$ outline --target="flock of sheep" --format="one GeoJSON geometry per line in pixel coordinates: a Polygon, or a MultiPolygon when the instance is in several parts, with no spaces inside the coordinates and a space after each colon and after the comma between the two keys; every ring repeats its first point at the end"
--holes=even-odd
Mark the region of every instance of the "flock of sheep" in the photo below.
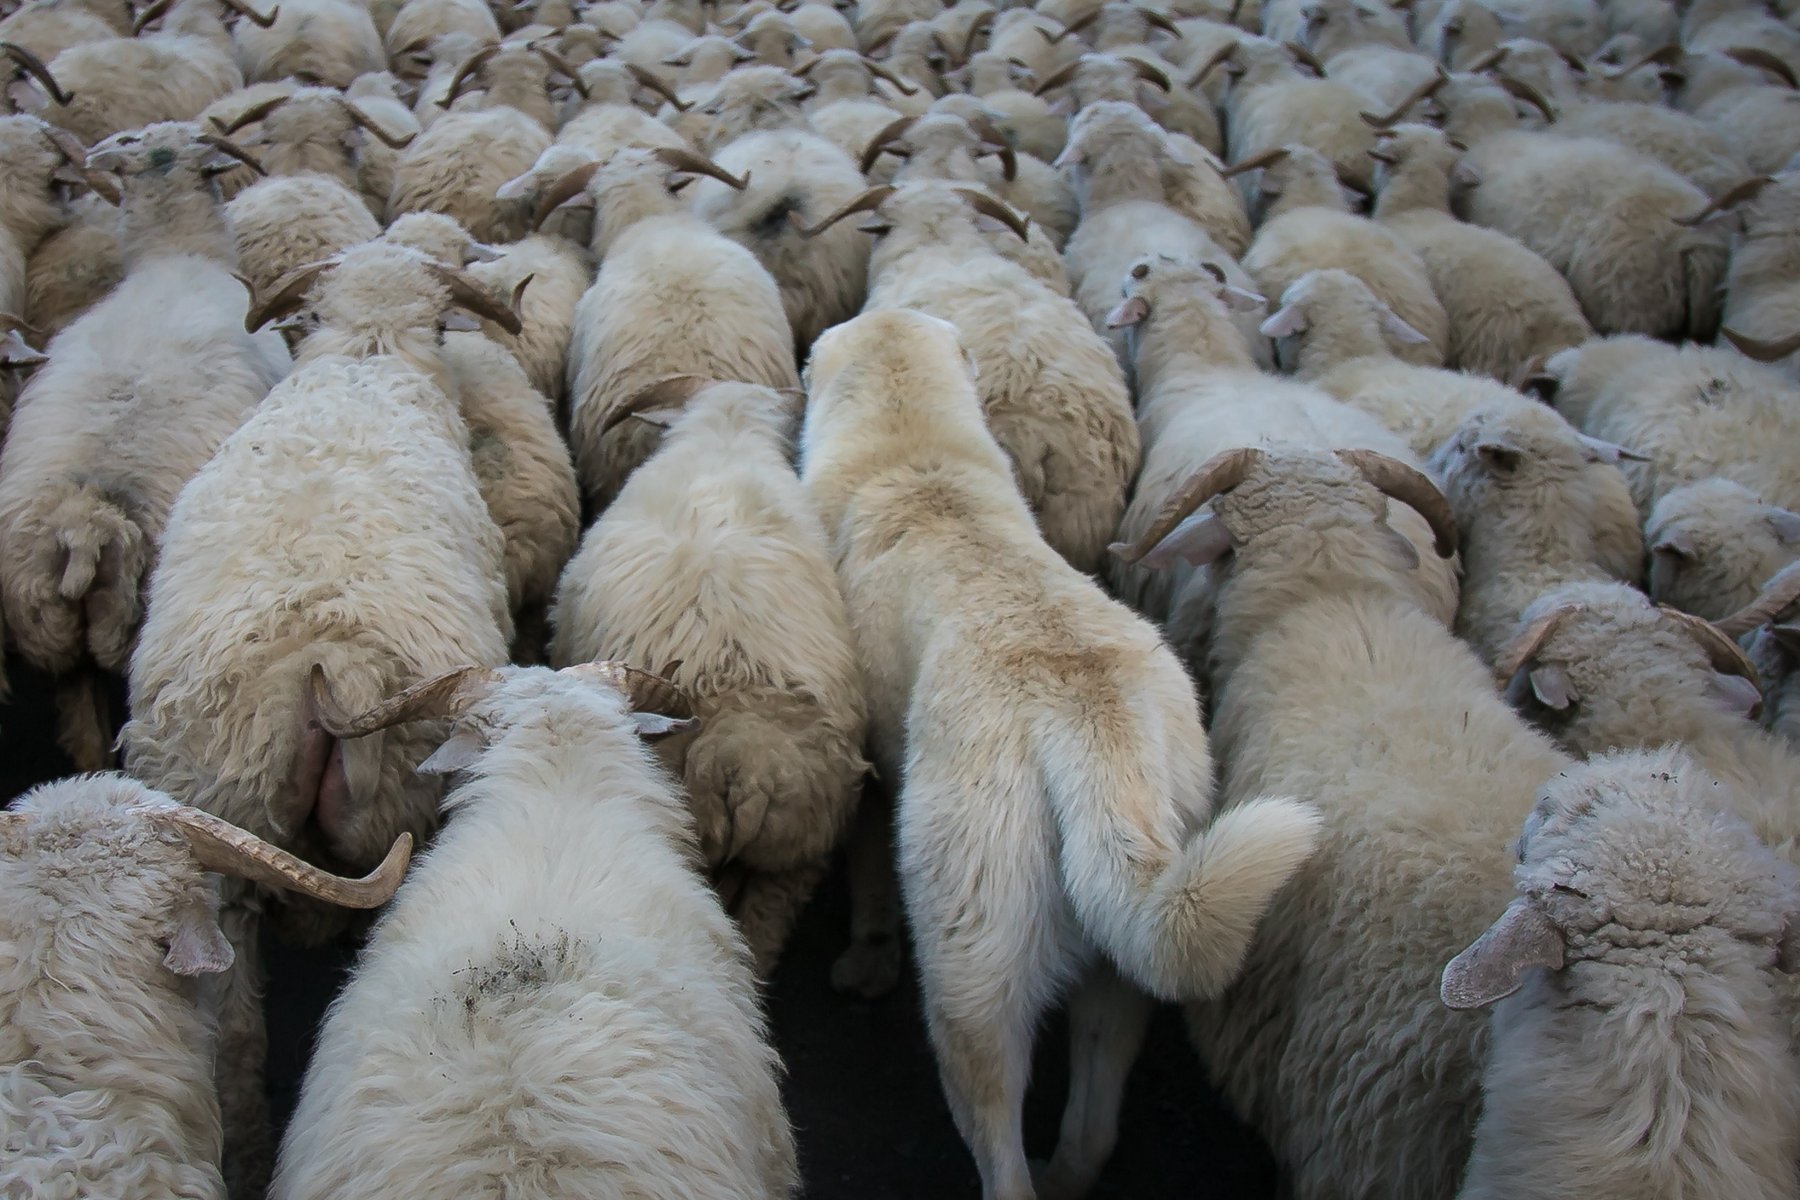
{"type": "Polygon", "coordinates": [[[990,1200],[1083,1196],[1113,1150],[1124,1084],[1156,1000],[1184,1004],[1199,1066],[1270,1145],[1296,1198],[1794,1198],[1800,1175],[1800,347],[1800,6],[1789,0],[1149,0],[799,0],[522,0],[7,0],[0,43],[11,72],[0,128],[0,597],[9,652],[53,678],[60,742],[86,774],[36,788],[0,816],[0,1196],[46,1198],[777,1197],[799,1178],[758,989],[835,853],[848,851],[855,913],[833,983],[872,997],[898,980],[904,912],[945,1095],[990,1200]],[[259,938],[366,937],[277,1150],[265,1111],[259,938]],[[1068,1001],[1072,1087],[1053,1159],[1027,1163],[1020,1113],[1039,1018],[1068,1001]],[[108,695],[122,675],[130,717],[115,730],[108,695]]]}

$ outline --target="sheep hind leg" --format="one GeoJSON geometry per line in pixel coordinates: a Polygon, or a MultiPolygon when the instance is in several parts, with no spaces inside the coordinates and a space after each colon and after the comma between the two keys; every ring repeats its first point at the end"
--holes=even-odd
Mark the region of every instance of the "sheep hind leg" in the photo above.
{"type": "Polygon", "coordinates": [[[1078,1200],[1091,1191],[1116,1144],[1119,1114],[1127,1078],[1142,1046],[1153,1007],[1152,1000],[1119,976],[1109,962],[1101,961],[1092,966],[1070,1001],[1070,1088],[1055,1152],[1049,1164],[1034,1173],[1040,1200],[1078,1200]]]}
{"type": "Polygon", "coordinates": [[[57,742],[79,771],[92,772],[112,769],[116,764],[113,752],[114,729],[105,678],[97,668],[87,665],[57,679],[55,684],[54,699],[57,721],[57,742]]]}
{"type": "Polygon", "coordinates": [[[848,852],[848,865],[851,893],[851,943],[832,965],[832,982],[835,990],[873,1000],[890,993],[899,980],[902,956],[900,903],[895,861],[892,798],[873,781],[867,785],[855,821],[848,852]]]}
{"type": "Polygon", "coordinates": [[[824,864],[813,864],[776,872],[747,871],[741,890],[729,907],[751,950],[757,976],[763,980],[771,977],[793,928],[824,874],[824,864]]]}

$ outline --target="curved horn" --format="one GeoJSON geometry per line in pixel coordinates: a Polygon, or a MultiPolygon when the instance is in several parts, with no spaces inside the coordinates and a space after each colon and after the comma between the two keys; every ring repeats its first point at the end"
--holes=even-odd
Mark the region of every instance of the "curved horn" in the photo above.
{"type": "Polygon", "coordinates": [[[454,77],[445,95],[436,102],[439,108],[449,110],[460,96],[467,81],[500,52],[500,45],[490,45],[479,50],[463,63],[454,77]]]}
{"type": "Polygon", "coordinates": [[[697,374],[677,374],[660,379],[639,389],[608,410],[599,430],[601,436],[633,416],[660,408],[678,407],[715,382],[711,377],[697,374]]]}
{"type": "Polygon", "coordinates": [[[1041,97],[1051,90],[1069,83],[1080,69],[1082,65],[1082,58],[1077,58],[1057,70],[1033,89],[1033,95],[1041,97]]]}
{"type": "Polygon", "coordinates": [[[1287,41],[1282,43],[1283,48],[1299,63],[1314,71],[1322,79],[1325,75],[1324,65],[1310,49],[1294,41],[1287,41]]]}
{"type": "Polygon", "coordinates": [[[332,269],[336,264],[330,259],[300,267],[277,282],[275,293],[258,302],[253,295],[245,320],[245,330],[253,333],[269,322],[292,313],[304,303],[307,295],[320,276],[332,269]]]}
{"type": "Polygon", "coordinates": [[[799,63],[789,68],[789,73],[797,78],[803,79],[808,78],[813,70],[822,61],[823,54],[814,55],[799,63]]]}
{"type": "Polygon", "coordinates": [[[1529,84],[1503,72],[1494,72],[1493,77],[1495,82],[1511,95],[1528,103],[1542,115],[1547,123],[1554,123],[1557,115],[1549,100],[1529,84]]]}
{"type": "Polygon", "coordinates": [[[561,176],[544,192],[533,215],[533,228],[540,228],[558,208],[584,191],[602,164],[596,160],[577,167],[561,176]]]}
{"type": "Polygon", "coordinates": [[[1138,78],[1153,85],[1167,94],[1172,91],[1172,83],[1166,74],[1152,64],[1140,59],[1127,56],[1125,60],[1131,64],[1138,78]]]}
{"type": "Polygon", "coordinates": [[[491,321],[509,334],[516,336],[522,331],[522,321],[519,313],[501,302],[484,287],[460,270],[432,261],[426,265],[449,289],[453,303],[478,317],[491,321]]]}
{"type": "Polygon", "coordinates": [[[1477,74],[1486,72],[1501,64],[1509,54],[1509,48],[1504,46],[1497,46],[1482,55],[1467,65],[1465,69],[1466,73],[1477,74]]]}
{"type": "Polygon", "coordinates": [[[138,12],[133,21],[132,34],[137,37],[150,24],[164,16],[173,5],[174,0],[156,0],[152,4],[138,12]]]}
{"type": "Polygon", "coordinates": [[[1800,81],[1791,65],[1771,52],[1760,47],[1730,47],[1721,51],[1725,56],[1745,66],[1768,71],[1778,76],[1791,88],[1800,88],[1800,81]]]}
{"type": "Polygon", "coordinates": [[[589,90],[575,67],[554,50],[534,43],[531,48],[550,68],[569,79],[574,89],[584,100],[589,98],[589,90]]]}
{"type": "Polygon", "coordinates": [[[1163,13],[1147,9],[1140,9],[1139,16],[1152,28],[1158,29],[1178,38],[1183,36],[1183,32],[1176,23],[1163,13]]]}
{"type": "Polygon", "coordinates": [[[279,16],[280,10],[279,6],[273,7],[266,16],[260,13],[244,0],[219,0],[222,5],[244,17],[260,28],[266,29],[271,27],[279,16]]]}
{"type": "Polygon", "coordinates": [[[978,213],[1003,223],[1023,241],[1029,242],[1029,226],[1028,219],[987,193],[971,188],[959,188],[952,189],[978,213]]]}
{"type": "Polygon", "coordinates": [[[1191,89],[1199,87],[1214,69],[1232,57],[1238,48],[1238,43],[1234,39],[1221,45],[1215,51],[1187,81],[1187,87],[1191,89]]]}
{"type": "Polygon", "coordinates": [[[1289,153],[1285,147],[1275,147],[1232,165],[1221,172],[1221,178],[1231,178],[1253,170],[1265,168],[1283,160],[1289,153]]]}
{"type": "Polygon", "coordinates": [[[1752,602],[1737,612],[1715,623],[1716,629],[1727,637],[1736,638],[1777,620],[1790,608],[1800,601],[1800,565],[1790,565],[1770,579],[1752,602]]]}
{"type": "Polygon", "coordinates": [[[502,677],[496,669],[473,666],[462,666],[411,685],[358,714],[347,714],[332,692],[322,666],[315,663],[308,679],[315,719],[326,732],[339,739],[359,738],[397,724],[419,720],[453,718],[460,715],[502,677]]]}
{"type": "Polygon", "coordinates": [[[1064,26],[1061,31],[1053,35],[1049,35],[1048,39],[1051,44],[1056,44],[1094,24],[1102,14],[1102,8],[1097,8],[1087,14],[1064,26]]]}
{"type": "Polygon", "coordinates": [[[748,186],[750,176],[748,172],[741,178],[733,175],[706,157],[691,150],[677,147],[660,147],[653,151],[654,156],[673,169],[709,176],[722,182],[735,190],[742,191],[748,186]]]}
{"type": "Polygon", "coordinates": [[[1017,177],[1017,158],[1015,150],[1004,132],[997,127],[993,121],[983,116],[976,116],[967,122],[970,126],[984,142],[993,147],[1001,159],[1004,181],[1011,182],[1017,177]]]}
{"type": "Polygon", "coordinates": [[[1137,563],[1204,504],[1214,497],[1237,487],[1264,458],[1264,451],[1253,446],[1225,451],[1211,458],[1193,473],[1179,491],[1170,498],[1145,532],[1132,543],[1114,543],[1109,550],[1124,563],[1137,563]]]}
{"type": "Polygon", "coordinates": [[[263,120],[287,103],[291,99],[291,95],[279,95],[267,99],[246,109],[231,121],[220,127],[220,132],[227,135],[236,133],[247,125],[263,120]]]}
{"type": "Polygon", "coordinates": [[[1760,676],[1741,648],[1727,634],[1706,619],[1679,610],[1665,604],[1658,604],[1658,610],[1675,622],[1706,654],[1711,668],[1719,673],[1739,676],[1757,686],[1760,695],[1760,676]]]}
{"type": "Polygon", "coordinates": [[[996,15],[992,10],[979,15],[971,24],[965,36],[958,61],[965,64],[972,57],[976,40],[982,33],[991,30],[996,15]]]}
{"type": "Polygon", "coordinates": [[[1587,605],[1579,603],[1565,603],[1541,614],[1520,633],[1504,646],[1494,661],[1494,677],[1499,687],[1505,689],[1519,670],[1526,666],[1555,632],[1569,619],[1587,611],[1587,605]]]}
{"type": "Polygon", "coordinates": [[[263,164],[241,147],[222,134],[204,133],[199,136],[198,141],[215,149],[248,166],[259,175],[267,177],[268,173],[263,164]]]}
{"type": "Polygon", "coordinates": [[[1675,224],[1686,227],[1697,226],[1718,213],[1755,198],[1762,190],[1774,182],[1772,177],[1764,175],[1753,177],[1739,182],[1711,201],[1700,211],[1689,216],[1672,218],[1675,224]]]}
{"type": "Polygon", "coordinates": [[[23,46],[10,42],[0,41],[0,51],[43,86],[50,99],[59,106],[66,106],[73,100],[73,95],[64,91],[57,82],[46,65],[34,54],[23,46]]]}
{"type": "Polygon", "coordinates": [[[1440,65],[1432,78],[1421,84],[1408,93],[1386,114],[1378,116],[1367,112],[1359,114],[1364,122],[1378,129],[1386,129],[1400,122],[1406,112],[1414,105],[1432,96],[1450,80],[1448,74],[1440,65]]]}
{"type": "Polygon", "coordinates": [[[684,101],[660,78],[635,63],[625,63],[625,69],[640,86],[659,95],[666,102],[678,112],[684,113],[692,109],[692,104],[684,101]]]}
{"type": "Polygon", "coordinates": [[[391,149],[398,150],[408,147],[417,135],[413,133],[409,133],[403,137],[394,136],[348,98],[341,95],[338,98],[353,123],[366,131],[384,145],[391,149]]]}
{"type": "Polygon", "coordinates": [[[872,211],[898,190],[890,184],[869,188],[811,227],[803,223],[796,212],[790,212],[789,219],[804,237],[814,237],[847,217],[863,212],[872,211]]]}
{"type": "Polygon", "coordinates": [[[1412,507],[1429,523],[1434,535],[1434,550],[1440,558],[1448,558],[1455,554],[1458,544],[1458,534],[1454,515],[1447,501],[1434,483],[1423,472],[1388,456],[1366,449],[1341,449],[1334,452],[1339,460],[1354,468],[1371,484],[1388,496],[1412,507]]]}
{"type": "Polygon", "coordinates": [[[1609,73],[1608,78],[1617,79],[1628,75],[1648,65],[1673,66],[1681,60],[1683,53],[1681,46],[1677,43],[1667,43],[1644,54],[1640,58],[1609,73]]]}
{"type": "Polygon", "coordinates": [[[866,175],[889,144],[901,137],[918,118],[912,116],[902,116],[882,128],[864,149],[858,164],[860,171],[866,175]]]}
{"type": "Polygon", "coordinates": [[[206,869],[259,883],[269,887],[300,893],[344,907],[367,910],[385,904],[400,886],[408,865],[413,841],[411,833],[400,833],[380,865],[361,879],[339,876],[323,870],[210,813],[180,804],[148,810],[148,820],[182,835],[197,862],[206,869]]]}
{"type": "Polygon", "coordinates": [[[694,702],[689,694],[664,676],[615,661],[600,661],[578,664],[561,669],[558,673],[606,684],[623,693],[634,711],[655,713],[678,720],[691,720],[694,716],[694,702]]]}
{"type": "Polygon", "coordinates": [[[1755,361],[1766,363],[1776,362],[1800,351],[1800,332],[1780,341],[1767,341],[1751,337],[1726,327],[1721,327],[1719,332],[1723,338],[1743,355],[1755,361]]]}
{"type": "Polygon", "coordinates": [[[896,75],[879,62],[864,57],[863,61],[871,75],[888,83],[903,95],[912,96],[918,94],[919,88],[896,75]]]}

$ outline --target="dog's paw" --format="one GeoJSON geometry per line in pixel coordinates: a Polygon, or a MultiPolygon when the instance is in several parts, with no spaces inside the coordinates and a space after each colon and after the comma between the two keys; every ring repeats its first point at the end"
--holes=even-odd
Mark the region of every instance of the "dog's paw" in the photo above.
{"type": "Polygon", "coordinates": [[[901,966],[901,948],[899,940],[892,935],[884,933],[853,941],[834,963],[831,977],[834,990],[866,999],[877,999],[890,993],[898,983],[901,966]]]}

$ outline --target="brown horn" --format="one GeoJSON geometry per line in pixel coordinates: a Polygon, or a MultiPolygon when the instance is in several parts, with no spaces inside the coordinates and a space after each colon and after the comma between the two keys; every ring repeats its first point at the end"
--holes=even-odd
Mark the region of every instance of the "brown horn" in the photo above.
{"type": "Polygon", "coordinates": [[[309,676],[309,686],[315,719],[326,732],[339,739],[359,738],[400,723],[458,717],[501,677],[496,669],[472,666],[459,667],[411,685],[358,714],[347,714],[332,692],[322,666],[315,663],[309,676]]]}
{"type": "Polygon", "coordinates": [[[59,106],[67,106],[74,98],[72,94],[64,92],[42,60],[25,47],[11,42],[0,41],[0,51],[43,86],[50,99],[59,106]]]}
{"type": "Polygon", "coordinates": [[[693,104],[684,101],[662,80],[647,70],[633,63],[625,63],[625,69],[640,86],[659,95],[678,112],[684,113],[690,110],[693,104]]]}
{"type": "Polygon", "coordinates": [[[971,188],[958,187],[953,190],[978,213],[1004,223],[1023,241],[1029,242],[1029,226],[1028,219],[987,193],[971,188]]]}
{"type": "Polygon", "coordinates": [[[1214,497],[1237,487],[1264,458],[1264,450],[1247,447],[1221,452],[1199,467],[1177,493],[1168,500],[1146,531],[1132,543],[1115,543],[1109,549],[1121,562],[1137,563],[1199,508],[1214,497]]]}
{"type": "Polygon", "coordinates": [[[1800,601],[1800,563],[1785,568],[1770,579],[1752,603],[1714,624],[1724,636],[1735,638],[1778,620],[1784,612],[1800,601]]]}
{"type": "Polygon", "coordinates": [[[1140,10],[1139,16],[1150,26],[1168,33],[1177,38],[1183,36],[1183,32],[1176,23],[1163,13],[1152,10],[1140,10]]]}
{"type": "Polygon", "coordinates": [[[903,116],[891,122],[880,130],[865,148],[859,161],[859,170],[866,175],[889,144],[901,137],[918,118],[911,116],[903,116]]]}
{"type": "Polygon", "coordinates": [[[1285,147],[1277,147],[1265,151],[1232,165],[1221,172],[1221,178],[1231,178],[1258,169],[1266,168],[1286,158],[1289,152],[1285,147]]]}
{"type": "Polygon", "coordinates": [[[1071,81],[1082,66],[1082,59],[1077,59],[1061,67],[1033,89],[1033,96],[1041,97],[1051,90],[1064,85],[1071,81]]]}
{"type": "Polygon", "coordinates": [[[533,217],[533,229],[540,228],[558,208],[584,191],[602,164],[596,161],[577,167],[561,176],[545,191],[538,204],[533,217]]]}
{"type": "Polygon", "coordinates": [[[264,120],[272,113],[284,105],[291,99],[291,95],[279,95],[265,100],[246,109],[231,121],[219,126],[219,132],[226,135],[233,134],[250,124],[264,120]]]}
{"type": "Polygon", "coordinates": [[[959,58],[959,63],[967,63],[973,54],[975,41],[984,32],[990,30],[994,22],[996,15],[992,10],[979,15],[971,24],[964,39],[959,58]]]}
{"type": "Polygon", "coordinates": [[[997,127],[991,120],[983,116],[976,116],[968,121],[969,126],[988,144],[992,146],[1001,159],[1003,179],[1011,183],[1017,176],[1017,159],[1015,150],[1004,132],[997,127]]]}
{"type": "Polygon", "coordinates": [[[487,289],[460,270],[433,261],[426,264],[429,270],[449,288],[453,303],[478,317],[491,321],[509,334],[517,337],[522,331],[522,321],[518,312],[508,307],[491,294],[487,289]]]}
{"type": "Polygon", "coordinates": [[[541,45],[533,44],[530,48],[553,70],[569,79],[574,89],[584,100],[590,98],[588,89],[575,67],[554,50],[541,45]]]}
{"type": "Polygon", "coordinates": [[[1059,32],[1049,38],[1050,44],[1057,44],[1070,36],[1087,28],[1095,23],[1102,14],[1103,9],[1097,8],[1086,15],[1067,25],[1059,32]]]}
{"type": "Polygon", "coordinates": [[[893,194],[898,189],[891,185],[883,185],[868,189],[811,227],[803,223],[796,212],[790,212],[789,219],[804,237],[817,236],[843,219],[861,212],[872,211],[893,194]]]}
{"type": "Polygon", "coordinates": [[[441,109],[449,110],[461,94],[466,82],[501,51],[500,45],[490,45],[479,50],[463,63],[454,77],[446,94],[436,102],[441,109]]]}
{"type": "Polygon", "coordinates": [[[258,302],[254,295],[245,319],[245,330],[254,333],[269,322],[290,314],[301,306],[318,278],[336,265],[332,260],[327,260],[300,267],[278,281],[273,294],[258,302]]]}
{"type": "MultiPolygon", "coordinates": [[[[694,716],[694,702],[689,694],[664,676],[615,661],[600,661],[573,665],[562,669],[559,673],[603,683],[623,693],[634,711],[655,713],[679,720],[691,720],[694,716]]],[[[678,662],[664,669],[671,674],[678,662]]]]}
{"type": "Polygon", "coordinates": [[[1494,72],[1493,79],[1509,94],[1528,103],[1542,115],[1547,123],[1554,123],[1557,115],[1549,100],[1529,84],[1503,72],[1494,72]]]}
{"type": "Polygon", "coordinates": [[[1762,190],[1774,182],[1772,177],[1764,175],[1753,177],[1739,182],[1711,201],[1700,211],[1689,216],[1673,218],[1674,223],[1686,227],[1697,226],[1718,213],[1755,198],[1762,190]]]}
{"type": "Polygon", "coordinates": [[[1136,58],[1128,57],[1124,60],[1131,64],[1136,75],[1142,80],[1151,84],[1166,93],[1172,92],[1172,83],[1166,74],[1152,64],[1136,58]]]}
{"type": "Polygon", "coordinates": [[[1466,73],[1475,74],[1483,73],[1497,66],[1505,60],[1509,53],[1509,48],[1502,46],[1491,49],[1466,66],[1466,73]]]}
{"type": "Polygon", "coordinates": [[[1780,341],[1767,341],[1751,337],[1726,327],[1721,327],[1719,335],[1746,357],[1762,363],[1776,362],[1800,351],[1800,332],[1780,341]]]}
{"type": "Polygon", "coordinates": [[[267,177],[268,173],[263,164],[241,147],[222,134],[202,133],[197,140],[201,143],[210,146],[254,170],[259,175],[267,177]]]}
{"type": "Polygon", "coordinates": [[[1299,63],[1316,72],[1321,78],[1325,76],[1325,70],[1324,65],[1310,49],[1294,41],[1287,41],[1282,43],[1284,49],[1299,63]]]}
{"type": "Polygon", "coordinates": [[[0,310],[0,328],[15,330],[34,338],[41,338],[43,335],[41,330],[16,314],[0,310]]]}
{"type": "Polygon", "coordinates": [[[1665,604],[1658,604],[1657,609],[1677,624],[1695,641],[1706,654],[1711,668],[1720,673],[1740,676],[1757,686],[1760,695],[1760,675],[1738,644],[1712,623],[1700,617],[1684,612],[1665,604]]]}
{"type": "Polygon", "coordinates": [[[1410,506],[1426,519],[1434,534],[1434,550],[1440,558],[1448,558],[1455,554],[1459,540],[1454,515],[1447,501],[1434,483],[1421,471],[1386,455],[1368,449],[1341,449],[1334,452],[1339,460],[1354,468],[1371,484],[1388,496],[1410,506]]]}
{"type": "Polygon", "coordinates": [[[750,177],[748,172],[741,178],[733,175],[706,157],[691,150],[677,147],[658,147],[653,152],[654,156],[673,169],[706,175],[722,182],[735,190],[742,191],[747,187],[750,177]]]}
{"type": "Polygon", "coordinates": [[[1400,122],[1407,110],[1416,104],[1432,96],[1449,81],[1449,76],[1440,65],[1434,76],[1408,93],[1386,114],[1378,116],[1367,112],[1359,114],[1364,122],[1378,129],[1386,129],[1400,122]]]}
{"type": "Polygon", "coordinates": [[[1507,688],[1518,671],[1528,664],[1554,633],[1569,619],[1587,611],[1587,605],[1580,603],[1566,603],[1538,616],[1534,621],[1502,648],[1494,662],[1494,677],[1501,690],[1507,688]]]}
{"type": "Polygon", "coordinates": [[[401,832],[379,867],[360,879],[338,876],[317,867],[212,814],[183,805],[150,808],[147,819],[182,836],[197,862],[206,869],[350,908],[371,910],[387,902],[399,887],[406,872],[413,841],[411,833],[401,832]]]}
{"type": "Polygon", "coordinates": [[[1791,65],[1771,52],[1760,47],[1731,47],[1721,51],[1725,56],[1745,66],[1768,71],[1782,78],[1789,88],[1800,88],[1800,81],[1791,65]]]}
{"type": "Polygon", "coordinates": [[[864,57],[863,62],[873,76],[887,82],[903,95],[910,96],[916,95],[919,91],[918,87],[899,77],[878,62],[864,57]]]}
{"type": "Polygon", "coordinates": [[[1226,42],[1219,47],[1215,51],[1189,79],[1186,84],[1189,89],[1197,88],[1213,70],[1230,58],[1238,50],[1238,43],[1234,40],[1226,42]]]}
{"type": "Polygon", "coordinates": [[[823,54],[811,56],[804,61],[789,68],[789,73],[797,78],[807,78],[822,59],[823,54]]]}
{"type": "Polygon", "coordinates": [[[1679,62],[1684,52],[1678,43],[1669,43],[1651,50],[1632,63],[1620,67],[1609,73],[1608,77],[1614,79],[1622,78],[1648,65],[1672,66],[1679,62]]]}
{"type": "Polygon", "coordinates": [[[390,149],[399,150],[408,147],[417,135],[413,133],[409,133],[403,137],[397,137],[385,129],[376,121],[349,99],[340,95],[338,99],[353,122],[390,149]]]}
{"type": "Polygon", "coordinates": [[[169,9],[173,6],[174,0],[156,0],[156,2],[138,12],[134,19],[132,31],[133,36],[139,35],[148,25],[165,15],[169,9]]]}
{"type": "Polygon", "coordinates": [[[69,131],[45,122],[40,124],[41,131],[64,158],[68,164],[77,168],[85,167],[87,148],[69,131]]]}
{"type": "Polygon", "coordinates": [[[608,410],[599,431],[601,436],[633,416],[660,408],[681,406],[701,391],[715,382],[711,377],[697,374],[677,374],[660,379],[639,389],[608,410]]]}
{"type": "Polygon", "coordinates": [[[260,28],[267,29],[274,24],[280,13],[279,6],[274,7],[266,16],[258,12],[244,0],[219,0],[222,5],[247,19],[260,28]]]}

